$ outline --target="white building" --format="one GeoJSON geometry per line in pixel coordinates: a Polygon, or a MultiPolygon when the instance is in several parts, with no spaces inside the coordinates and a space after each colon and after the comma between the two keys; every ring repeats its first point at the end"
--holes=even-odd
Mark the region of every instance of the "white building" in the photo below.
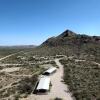
{"type": "Polygon", "coordinates": [[[39,82],[36,88],[36,92],[43,92],[41,93],[45,92],[48,92],[50,88],[50,78],[46,77],[42,77],[39,81],[39,82]]]}
{"type": "Polygon", "coordinates": [[[42,74],[44,75],[49,75],[55,72],[56,72],[57,68],[56,67],[52,67],[50,68],[46,71],[42,74]]]}

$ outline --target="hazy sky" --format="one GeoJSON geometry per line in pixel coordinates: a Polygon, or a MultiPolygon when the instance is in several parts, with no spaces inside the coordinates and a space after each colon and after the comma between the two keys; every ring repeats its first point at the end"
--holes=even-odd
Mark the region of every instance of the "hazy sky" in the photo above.
{"type": "Polygon", "coordinates": [[[58,35],[59,34],[65,30],[68,29],[72,30],[72,31],[84,34],[95,35],[100,35],[100,0],[0,0],[0,45],[9,45],[28,44],[37,44],[37,45],[41,43],[49,37],[58,35]]]}

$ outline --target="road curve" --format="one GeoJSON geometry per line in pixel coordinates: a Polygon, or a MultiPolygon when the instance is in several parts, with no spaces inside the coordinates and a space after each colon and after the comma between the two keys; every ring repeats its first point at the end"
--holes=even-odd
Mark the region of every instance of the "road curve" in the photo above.
{"type": "Polygon", "coordinates": [[[44,95],[36,95],[32,94],[27,97],[28,98],[19,99],[22,100],[52,100],[57,97],[60,98],[62,98],[64,100],[73,100],[73,99],[70,92],[67,91],[69,91],[67,85],[66,85],[62,82],[63,78],[62,80],[63,74],[63,66],[59,61],[59,59],[55,59],[55,61],[57,65],[59,68],[59,70],[58,68],[55,74],[54,72],[54,74],[50,76],[52,85],[52,87],[50,91],[47,95],[43,94],[44,95]]]}

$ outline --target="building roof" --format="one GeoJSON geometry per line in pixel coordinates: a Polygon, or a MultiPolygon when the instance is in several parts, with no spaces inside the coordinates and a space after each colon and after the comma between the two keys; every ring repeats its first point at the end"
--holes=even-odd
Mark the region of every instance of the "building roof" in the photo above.
{"type": "Polygon", "coordinates": [[[51,68],[50,68],[46,71],[43,73],[54,73],[52,72],[56,71],[57,68],[53,67],[51,68]]]}
{"type": "Polygon", "coordinates": [[[46,77],[42,77],[44,78],[41,78],[37,87],[37,91],[38,90],[42,89],[49,90],[50,80],[50,78],[46,77]]]}

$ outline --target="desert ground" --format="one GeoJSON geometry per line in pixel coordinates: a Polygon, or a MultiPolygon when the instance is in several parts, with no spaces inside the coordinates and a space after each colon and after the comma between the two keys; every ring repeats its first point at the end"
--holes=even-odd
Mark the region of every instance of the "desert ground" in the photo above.
{"type": "Polygon", "coordinates": [[[25,98],[20,100],[24,100],[51,100],[57,97],[60,98],[62,98],[64,100],[73,100],[72,94],[70,92],[68,88],[63,82],[63,69],[64,71],[63,66],[59,61],[59,59],[55,59],[55,61],[57,65],[59,68],[59,70],[58,68],[55,74],[54,72],[54,74],[50,76],[52,85],[52,87],[49,93],[47,94],[37,95],[39,94],[35,95],[33,94],[29,95],[26,99],[25,98]]]}
{"type": "Polygon", "coordinates": [[[99,89],[98,89],[100,85],[99,84],[100,75],[99,74],[100,67],[99,56],[97,57],[92,55],[88,56],[86,53],[84,56],[82,54],[79,59],[79,57],[75,55],[73,56],[65,55],[58,54],[60,55],[41,55],[34,54],[37,53],[32,51],[24,51],[20,50],[22,51],[12,53],[5,55],[0,58],[0,100],[56,100],[56,98],[60,99],[61,100],[80,100],[86,98],[91,98],[94,100],[96,100],[96,98],[99,98],[100,94],[99,89]],[[57,69],[57,71],[48,77],[50,77],[52,85],[50,89],[50,91],[45,94],[33,94],[34,88],[39,78],[43,73],[45,71],[50,68],[50,66],[56,67],[57,69]]]}
{"type": "MultiPolygon", "coordinates": [[[[63,77],[63,70],[64,72],[63,65],[58,61],[61,59],[51,56],[53,57],[45,57],[31,56],[27,56],[27,52],[20,51],[20,52],[15,53],[5,56],[1,58],[0,59],[0,92],[0,96],[1,100],[5,100],[10,99],[8,100],[13,100],[17,98],[19,98],[19,100],[50,100],[56,98],[56,97],[61,98],[65,100],[73,100],[72,95],[69,90],[67,86],[64,84],[63,77]],[[47,76],[51,79],[52,86],[50,90],[46,95],[44,94],[40,95],[36,95],[32,93],[34,91],[32,90],[30,94],[24,93],[18,93],[21,91],[18,87],[21,85],[26,86],[23,82],[23,80],[28,78],[29,79],[35,75],[37,75],[37,79],[45,70],[49,68],[49,66],[52,66],[57,67],[57,71],[53,74],[51,76],[47,76]]],[[[33,85],[34,88],[34,86],[36,82],[36,80],[33,85]]],[[[26,92],[27,92],[27,90],[23,91],[26,92]]],[[[27,81],[26,83],[28,84],[27,81]]]]}

